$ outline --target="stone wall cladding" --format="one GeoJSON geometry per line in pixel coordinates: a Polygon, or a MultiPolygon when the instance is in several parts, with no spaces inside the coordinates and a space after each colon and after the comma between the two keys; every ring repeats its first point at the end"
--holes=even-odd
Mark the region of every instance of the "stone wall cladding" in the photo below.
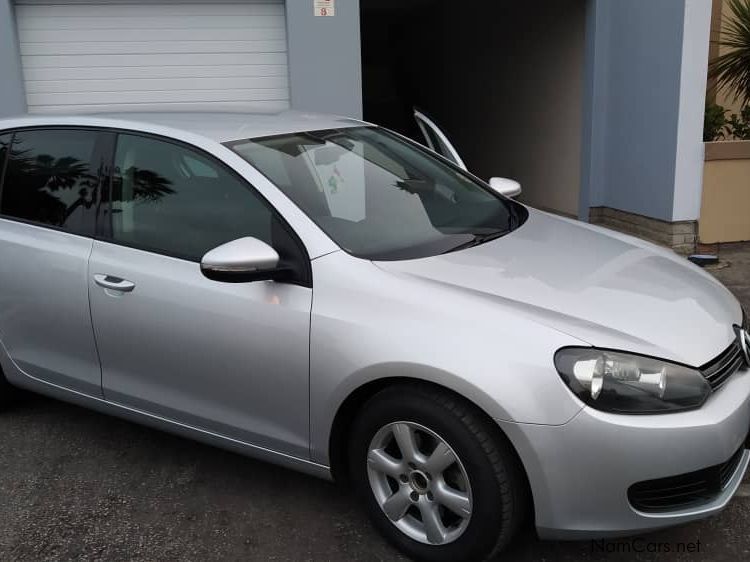
{"type": "Polygon", "coordinates": [[[696,248],[698,227],[697,221],[687,221],[669,222],[607,207],[592,207],[590,210],[589,219],[591,223],[609,228],[627,234],[639,237],[672,249],[678,253],[686,255],[694,253],[696,248]]]}

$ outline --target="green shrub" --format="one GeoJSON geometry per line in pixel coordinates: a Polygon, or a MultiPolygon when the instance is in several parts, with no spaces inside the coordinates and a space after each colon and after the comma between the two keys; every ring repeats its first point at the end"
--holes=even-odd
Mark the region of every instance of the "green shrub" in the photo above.
{"type": "Polygon", "coordinates": [[[706,106],[704,120],[704,127],[703,138],[704,142],[708,142],[717,140],[721,140],[725,138],[725,130],[727,122],[726,115],[726,109],[718,104],[706,102],[706,106]]]}
{"type": "Polygon", "coordinates": [[[737,140],[750,140],[750,105],[746,105],[741,111],[740,114],[732,114],[724,127],[725,135],[737,140]]]}

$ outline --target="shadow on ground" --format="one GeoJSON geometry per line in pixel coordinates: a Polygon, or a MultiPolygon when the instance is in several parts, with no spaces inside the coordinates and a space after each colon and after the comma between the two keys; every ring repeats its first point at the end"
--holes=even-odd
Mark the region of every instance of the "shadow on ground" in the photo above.
{"type": "MultiPolygon", "coordinates": [[[[0,417],[0,560],[120,559],[145,560],[392,560],[401,559],[373,532],[355,501],[332,484],[230,453],[48,399],[33,396],[0,417]]],[[[602,546],[584,542],[539,542],[530,530],[508,551],[506,559],[515,560],[734,560],[746,557],[750,547],[746,524],[750,502],[738,497],[724,514],[710,520],[642,537],[633,546],[641,550],[661,541],[676,550],[680,543],[700,541],[700,554],[662,554],[626,552],[631,542],[606,543],[602,546]]]]}

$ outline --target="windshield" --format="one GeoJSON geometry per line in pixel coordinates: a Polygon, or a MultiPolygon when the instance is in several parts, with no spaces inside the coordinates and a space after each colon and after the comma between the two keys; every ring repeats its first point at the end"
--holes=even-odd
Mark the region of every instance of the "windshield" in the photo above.
{"type": "Polygon", "coordinates": [[[386,130],[374,127],[349,128],[304,132],[231,142],[227,145],[271,180],[289,197],[344,250],[358,257],[375,260],[393,260],[419,258],[461,249],[499,237],[518,227],[528,216],[523,206],[494,194],[477,180],[428,151],[386,130]]]}

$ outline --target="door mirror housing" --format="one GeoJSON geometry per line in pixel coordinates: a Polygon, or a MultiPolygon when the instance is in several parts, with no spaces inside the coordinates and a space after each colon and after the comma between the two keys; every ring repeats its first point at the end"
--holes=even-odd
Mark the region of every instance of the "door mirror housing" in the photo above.
{"type": "Polygon", "coordinates": [[[280,256],[271,246],[256,238],[250,237],[245,237],[224,244],[207,252],[201,260],[201,271],[207,278],[217,281],[238,283],[265,280],[278,280],[288,271],[279,267],[280,256]]]}
{"type": "Polygon", "coordinates": [[[489,185],[493,191],[505,197],[512,198],[518,196],[522,191],[521,184],[515,180],[499,177],[494,177],[489,180],[489,185]]]}

